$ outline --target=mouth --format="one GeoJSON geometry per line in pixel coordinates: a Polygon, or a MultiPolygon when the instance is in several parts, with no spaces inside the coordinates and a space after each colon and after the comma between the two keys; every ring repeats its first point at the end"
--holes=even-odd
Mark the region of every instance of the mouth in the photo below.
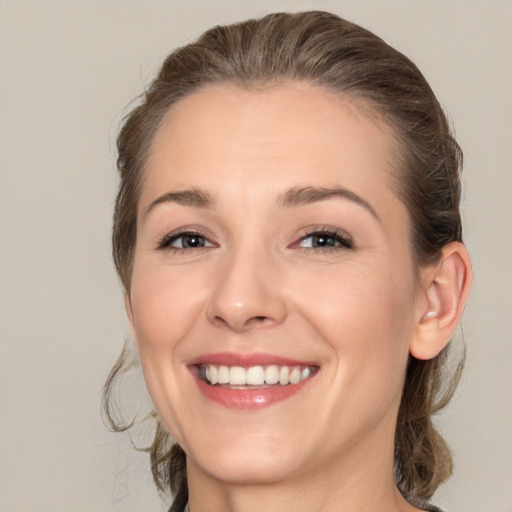
{"type": "Polygon", "coordinates": [[[200,380],[210,386],[223,386],[233,389],[264,389],[275,386],[285,386],[294,385],[311,378],[318,369],[315,365],[294,366],[282,365],[272,365],[264,366],[258,365],[249,367],[206,364],[197,365],[197,375],[200,380]]]}
{"type": "Polygon", "coordinates": [[[320,370],[319,365],[285,359],[262,354],[254,355],[215,354],[210,356],[205,356],[193,362],[189,367],[201,392],[205,398],[230,409],[247,410],[255,410],[265,408],[276,403],[290,398],[304,389],[320,370]]]}

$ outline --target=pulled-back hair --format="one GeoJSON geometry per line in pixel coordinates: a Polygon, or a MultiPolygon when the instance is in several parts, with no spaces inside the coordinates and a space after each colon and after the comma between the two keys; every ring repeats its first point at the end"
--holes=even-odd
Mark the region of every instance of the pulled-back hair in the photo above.
{"type": "MultiPolygon", "coordinates": [[[[461,240],[461,222],[459,210],[462,157],[460,149],[453,137],[445,115],[433,92],[418,68],[406,57],[369,31],[329,13],[313,11],[294,14],[279,13],[233,25],[213,27],[196,41],[172,52],[165,60],[159,73],[142,97],[140,103],[126,118],[118,139],[120,185],[115,206],[113,233],[113,258],[125,291],[129,293],[137,231],[137,206],[149,148],[155,133],[169,109],[179,101],[194,92],[213,84],[228,84],[250,89],[294,81],[306,82],[351,99],[390,130],[394,147],[393,176],[397,195],[408,209],[411,221],[411,245],[416,268],[435,262],[446,244],[461,240]]],[[[450,375],[446,373],[446,349],[433,359],[425,361],[410,356],[395,434],[395,473],[397,486],[406,495],[427,500],[452,471],[452,459],[448,447],[433,425],[431,417],[451,399],[459,378],[462,364],[450,375]]],[[[185,453],[171,438],[156,415],[155,438],[150,450],[153,475],[159,490],[177,492],[180,502],[186,500],[187,490],[185,453]]],[[[131,362],[124,351],[106,382],[104,393],[104,409],[113,428],[119,430],[111,398],[112,387],[131,362]]]]}

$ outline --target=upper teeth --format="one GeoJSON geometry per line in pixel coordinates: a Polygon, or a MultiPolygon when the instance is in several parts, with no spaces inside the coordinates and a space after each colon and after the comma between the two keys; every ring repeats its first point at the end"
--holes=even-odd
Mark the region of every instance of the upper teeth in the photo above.
{"type": "Polygon", "coordinates": [[[206,379],[210,384],[242,385],[252,385],[257,386],[266,384],[273,385],[278,383],[282,385],[295,384],[310,377],[312,373],[312,367],[296,367],[272,365],[264,367],[262,366],[254,366],[246,368],[238,366],[210,365],[206,365],[204,372],[206,379]]]}

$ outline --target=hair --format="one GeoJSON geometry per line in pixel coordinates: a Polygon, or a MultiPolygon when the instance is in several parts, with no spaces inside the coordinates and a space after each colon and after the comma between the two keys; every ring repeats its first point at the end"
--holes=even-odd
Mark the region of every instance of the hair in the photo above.
{"type": "MultiPolygon", "coordinates": [[[[233,85],[244,88],[258,88],[293,81],[305,82],[353,100],[390,130],[394,152],[393,173],[396,192],[408,209],[411,221],[411,243],[413,259],[417,268],[437,261],[444,246],[450,242],[463,240],[459,209],[462,153],[452,134],[446,117],[432,90],[418,68],[406,57],[370,31],[327,12],[312,11],[293,14],[276,12],[259,19],[210,29],[197,40],[170,53],[156,77],[142,96],[139,104],[125,119],[117,141],[120,184],[115,206],[113,229],[113,258],[125,291],[129,292],[137,230],[137,207],[149,148],[164,116],[176,103],[195,92],[212,85],[233,85]]],[[[453,372],[447,370],[446,349],[433,359],[424,361],[410,356],[397,421],[394,456],[396,485],[404,495],[427,500],[452,471],[452,457],[446,444],[432,423],[432,416],[448,403],[453,394],[461,373],[462,360],[453,372]]],[[[153,443],[150,449],[153,476],[158,488],[178,495],[175,503],[187,501],[186,454],[172,440],[155,414],[157,424],[153,443]]],[[[131,425],[119,425],[114,414],[111,393],[117,379],[130,363],[125,349],[111,372],[104,389],[104,410],[113,429],[124,430],[131,425]]]]}

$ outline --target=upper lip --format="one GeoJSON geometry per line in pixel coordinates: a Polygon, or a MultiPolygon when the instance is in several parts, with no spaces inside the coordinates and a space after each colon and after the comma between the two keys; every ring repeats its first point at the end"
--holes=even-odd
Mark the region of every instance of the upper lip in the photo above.
{"type": "Polygon", "coordinates": [[[280,366],[314,366],[318,364],[311,361],[299,360],[267,353],[244,353],[222,352],[201,355],[190,362],[189,366],[210,364],[214,365],[237,366],[244,367],[277,365],[280,366]]]}

